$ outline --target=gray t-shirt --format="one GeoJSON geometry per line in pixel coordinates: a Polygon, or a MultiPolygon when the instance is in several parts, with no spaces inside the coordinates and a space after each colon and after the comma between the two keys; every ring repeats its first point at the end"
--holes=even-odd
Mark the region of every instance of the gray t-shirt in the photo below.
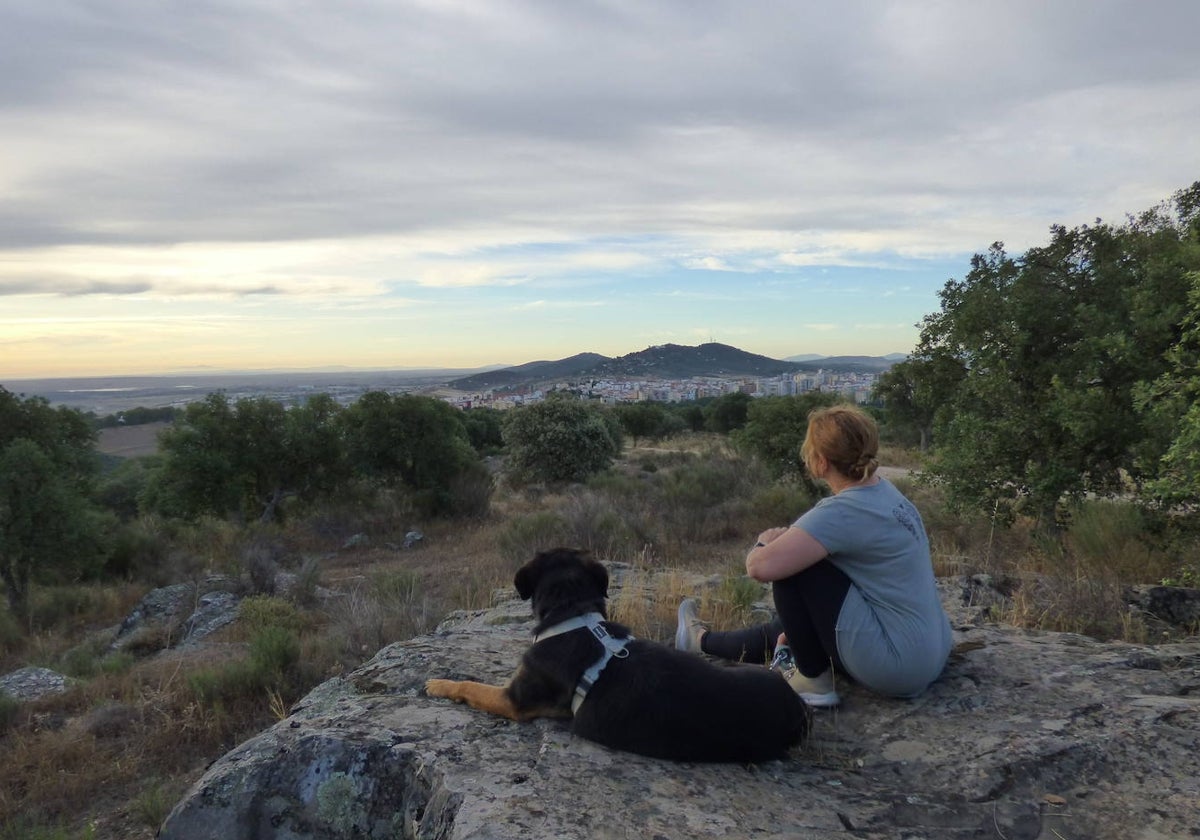
{"type": "Polygon", "coordinates": [[[838,653],[851,677],[878,693],[903,697],[914,696],[924,690],[943,670],[952,645],[951,629],[937,593],[926,533],[919,512],[891,483],[881,478],[875,485],[852,487],[820,501],[793,524],[815,538],[829,553],[829,560],[853,581],[841,608],[836,628],[838,653]]]}

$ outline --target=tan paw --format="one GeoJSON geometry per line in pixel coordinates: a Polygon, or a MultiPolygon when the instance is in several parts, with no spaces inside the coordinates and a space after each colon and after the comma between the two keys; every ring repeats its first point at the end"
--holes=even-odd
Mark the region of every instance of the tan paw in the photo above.
{"type": "Polygon", "coordinates": [[[428,679],[425,685],[426,696],[456,699],[456,690],[457,682],[444,679],[428,679]]]}

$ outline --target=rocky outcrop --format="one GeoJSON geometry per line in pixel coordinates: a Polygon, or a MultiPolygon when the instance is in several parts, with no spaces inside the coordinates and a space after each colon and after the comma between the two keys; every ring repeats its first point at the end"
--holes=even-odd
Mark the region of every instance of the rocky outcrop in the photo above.
{"type": "Polygon", "coordinates": [[[1099,642],[1071,634],[1032,632],[980,622],[979,581],[943,582],[959,644],[943,676],[920,699],[883,699],[852,685],[838,686],[845,700],[839,710],[814,713],[811,740],[785,761],[752,766],[676,764],[615,752],[573,737],[561,721],[518,724],[424,696],[422,686],[429,676],[506,681],[530,637],[528,604],[507,600],[488,612],[454,614],[431,634],[389,646],[352,674],[323,684],[294,707],[291,716],[217,761],[172,812],[159,835],[166,840],[209,838],[561,838],[836,837],[877,838],[1168,838],[1197,836],[1200,826],[1200,640],[1149,647],[1099,642]]]}
{"type": "Polygon", "coordinates": [[[68,680],[63,674],[42,667],[26,667],[0,676],[0,692],[20,702],[32,702],[56,694],[61,694],[67,690],[68,680]]]}

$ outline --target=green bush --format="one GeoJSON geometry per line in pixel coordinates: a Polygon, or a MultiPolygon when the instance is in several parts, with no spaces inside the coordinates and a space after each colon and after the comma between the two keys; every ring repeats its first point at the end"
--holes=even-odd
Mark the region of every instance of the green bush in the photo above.
{"type": "Polygon", "coordinates": [[[609,467],[620,450],[619,425],[615,420],[594,407],[573,399],[559,397],[513,410],[505,419],[503,433],[508,452],[507,464],[511,479],[516,483],[581,481],[609,467]]]}
{"type": "Polygon", "coordinates": [[[194,695],[203,703],[235,706],[249,702],[264,702],[268,691],[289,688],[297,681],[301,647],[298,637],[291,630],[276,626],[267,626],[255,633],[250,642],[249,659],[229,663],[217,668],[199,670],[189,676],[188,683],[194,695]]]}
{"type": "Polygon", "coordinates": [[[809,492],[802,484],[783,482],[770,485],[754,492],[749,503],[750,513],[754,520],[753,530],[763,530],[769,527],[788,526],[815,503],[809,492]]]}
{"type": "Polygon", "coordinates": [[[256,595],[243,599],[239,606],[238,617],[250,633],[256,634],[271,628],[280,628],[296,634],[306,626],[308,620],[292,602],[276,596],[256,595]]]}

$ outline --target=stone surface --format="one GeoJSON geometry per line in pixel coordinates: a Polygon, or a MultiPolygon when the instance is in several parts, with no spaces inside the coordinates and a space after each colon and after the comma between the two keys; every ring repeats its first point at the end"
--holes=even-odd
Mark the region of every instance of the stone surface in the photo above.
{"type": "Polygon", "coordinates": [[[30,702],[48,696],[65,692],[67,688],[67,677],[49,669],[37,667],[26,667],[0,676],[0,691],[17,701],[30,702]]]}
{"type": "Polygon", "coordinates": [[[162,840],[210,838],[653,838],[746,837],[967,838],[1172,838],[1200,836],[1200,641],[1138,647],[981,623],[980,581],[942,581],[942,593],[956,629],[957,650],[941,679],[916,701],[880,698],[852,685],[840,685],[843,707],[814,714],[812,739],[788,760],[753,766],[676,764],[615,752],[573,737],[561,721],[518,724],[422,695],[429,676],[505,682],[530,638],[529,605],[511,599],[486,612],[453,614],[433,633],[387,647],[357,671],[321,685],[295,706],[290,717],[218,760],[173,811],[162,828],[162,840]]]}

